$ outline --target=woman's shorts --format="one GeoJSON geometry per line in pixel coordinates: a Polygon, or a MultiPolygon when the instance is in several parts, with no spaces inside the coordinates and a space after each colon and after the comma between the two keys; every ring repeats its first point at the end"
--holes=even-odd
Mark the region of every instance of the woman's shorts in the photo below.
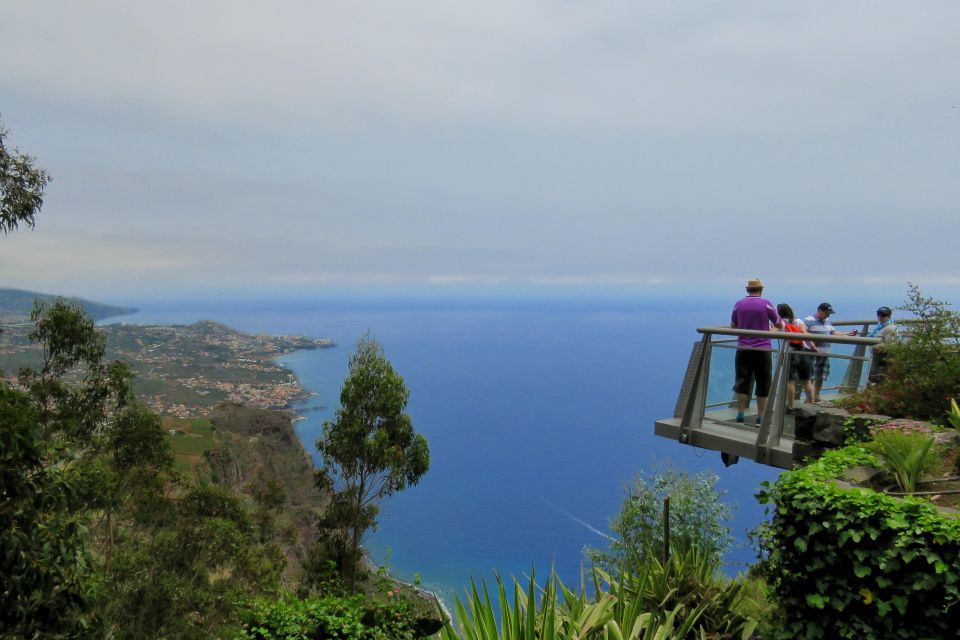
{"type": "Polygon", "coordinates": [[[813,375],[813,356],[801,350],[795,350],[790,352],[791,359],[789,377],[790,381],[807,381],[812,379],[813,375]]]}

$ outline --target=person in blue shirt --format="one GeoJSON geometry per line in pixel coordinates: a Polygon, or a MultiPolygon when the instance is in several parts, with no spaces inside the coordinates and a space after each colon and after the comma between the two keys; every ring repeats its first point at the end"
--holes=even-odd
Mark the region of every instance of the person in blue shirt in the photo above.
{"type": "Polygon", "coordinates": [[[889,365],[889,354],[888,345],[899,341],[899,327],[893,322],[891,307],[882,306],[876,310],[878,323],[867,333],[867,337],[880,338],[883,342],[873,348],[870,369],[868,376],[868,383],[877,384],[886,378],[889,365]]]}
{"type": "MultiPolygon", "coordinates": [[[[805,317],[804,322],[809,333],[824,335],[856,335],[855,330],[846,333],[836,330],[829,319],[835,312],[830,302],[822,302],[818,307],[815,314],[805,317]]],[[[820,402],[822,387],[830,372],[830,360],[831,344],[827,342],[821,342],[816,344],[819,354],[812,357],[813,372],[814,402],[820,402]]]]}

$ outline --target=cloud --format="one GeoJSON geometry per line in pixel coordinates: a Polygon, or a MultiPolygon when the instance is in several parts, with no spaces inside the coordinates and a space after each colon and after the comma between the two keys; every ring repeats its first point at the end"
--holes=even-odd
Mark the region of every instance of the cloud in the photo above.
{"type": "Polygon", "coordinates": [[[449,285],[495,285],[509,283],[509,279],[505,276],[488,276],[476,274],[442,274],[428,276],[425,281],[430,284],[449,285]]]}
{"type": "Polygon", "coordinates": [[[627,286],[641,286],[662,285],[682,281],[682,279],[675,276],[669,276],[658,274],[583,274],[577,275],[555,276],[532,278],[527,281],[531,284],[541,286],[616,286],[620,287],[627,286]]]}
{"type": "Polygon", "coordinates": [[[522,128],[571,128],[699,133],[772,131],[786,128],[813,133],[854,126],[863,119],[865,105],[876,110],[940,95],[958,50],[952,31],[960,12],[955,2],[927,2],[923,11],[897,2],[775,4],[758,0],[722,5],[703,3],[649,5],[617,1],[578,3],[489,1],[472,5],[439,1],[339,3],[309,0],[133,3],[120,0],[87,2],[19,2],[5,5],[0,35],[19,60],[0,69],[0,82],[36,96],[158,114],[154,116],[274,129],[285,126],[341,131],[383,118],[431,122],[493,122],[522,128]]]}
{"type": "Polygon", "coordinates": [[[738,3],[534,2],[324,2],[312,0],[135,3],[116,0],[9,0],[0,11],[0,38],[11,55],[0,68],[4,120],[15,144],[36,155],[54,177],[37,229],[0,239],[0,266],[11,283],[121,289],[368,286],[636,287],[691,283],[737,283],[753,275],[791,282],[902,282],[901,274],[950,280],[959,228],[960,160],[954,147],[960,128],[953,64],[960,54],[960,2],[936,0],[917,6],[888,1],[785,3],[751,0],[738,3]]]}

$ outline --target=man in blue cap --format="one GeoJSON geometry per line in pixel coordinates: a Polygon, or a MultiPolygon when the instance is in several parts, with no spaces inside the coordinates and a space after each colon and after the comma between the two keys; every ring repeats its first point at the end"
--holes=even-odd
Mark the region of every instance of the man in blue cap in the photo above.
{"type": "MultiPolygon", "coordinates": [[[[822,302],[813,315],[807,316],[804,320],[808,332],[821,335],[856,335],[856,330],[844,333],[835,329],[829,319],[835,312],[830,302],[822,302]]],[[[818,355],[813,356],[813,368],[814,402],[820,402],[822,387],[830,372],[830,361],[829,354],[831,350],[831,344],[827,342],[817,342],[818,355]]]]}

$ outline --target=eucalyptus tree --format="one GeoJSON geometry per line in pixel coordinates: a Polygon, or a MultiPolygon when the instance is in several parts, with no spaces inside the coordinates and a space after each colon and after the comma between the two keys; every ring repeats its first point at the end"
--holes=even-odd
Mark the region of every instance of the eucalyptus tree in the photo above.
{"type": "Polygon", "coordinates": [[[403,380],[386,357],[382,346],[368,333],[359,342],[349,361],[349,373],[341,388],[340,405],[333,420],[324,423],[321,437],[315,442],[324,464],[316,473],[317,486],[332,493],[330,503],[319,522],[322,543],[340,575],[352,589],[356,586],[358,566],[361,561],[361,542],[365,531],[375,528],[380,501],[419,482],[430,466],[429,448],[425,438],[414,430],[411,417],[405,411],[410,394],[403,380]]]}
{"type": "Polygon", "coordinates": [[[23,224],[32,228],[35,223],[35,217],[42,207],[44,190],[51,177],[43,170],[34,166],[35,160],[30,156],[21,152],[15,147],[8,148],[4,141],[7,136],[7,130],[0,124],[0,233],[5,234],[23,224]]]}
{"type": "Polygon", "coordinates": [[[106,458],[124,459],[132,464],[156,453],[154,446],[143,449],[131,443],[109,437],[116,422],[141,435],[159,430],[159,425],[143,421],[139,413],[130,413],[129,373],[125,366],[103,363],[103,339],[81,308],[59,299],[51,304],[36,302],[32,317],[36,326],[29,336],[42,347],[43,363],[39,369],[22,368],[16,385],[0,381],[0,550],[0,628],[16,637],[46,637],[96,635],[99,622],[95,609],[93,561],[88,544],[93,512],[102,508],[112,472],[106,458]]]}

